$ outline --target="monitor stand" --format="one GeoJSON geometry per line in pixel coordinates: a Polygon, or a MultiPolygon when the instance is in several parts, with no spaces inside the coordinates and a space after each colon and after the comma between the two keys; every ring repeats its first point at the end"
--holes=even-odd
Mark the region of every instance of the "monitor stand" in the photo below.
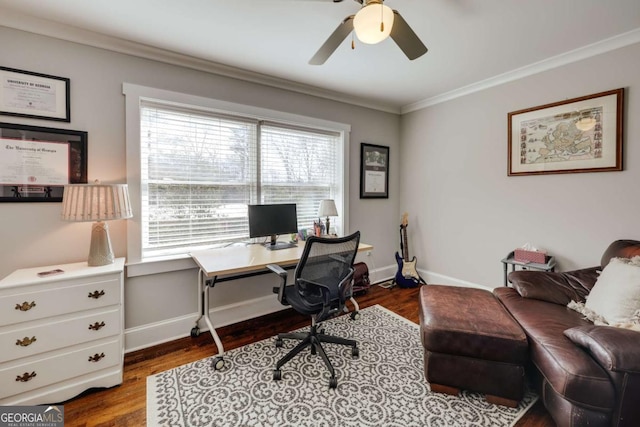
{"type": "Polygon", "coordinates": [[[275,235],[271,235],[271,239],[270,243],[265,244],[265,247],[269,250],[277,250],[291,248],[295,247],[298,245],[296,243],[286,242],[277,242],[277,236],[275,235]]]}

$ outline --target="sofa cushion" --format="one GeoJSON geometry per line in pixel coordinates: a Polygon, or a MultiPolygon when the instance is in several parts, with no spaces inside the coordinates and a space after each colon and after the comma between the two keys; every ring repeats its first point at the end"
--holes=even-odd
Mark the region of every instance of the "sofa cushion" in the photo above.
{"type": "Polygon", "coordinates": [[[619,240],[612,242],[602,255],[601,262],[601,267],[603,268],[609,263],[610,259],[615,257],[626,258],[630,258],[640,255],[640,241],[634,240],[619,240]]]}
{"type": "Polygon", "coordinates": [[[608,324],[613,325],[624,323],[630,323],[632,318],[640,308],[640,256],[636,256],[631,259],[621,258],[612,258],[609,263],[603,270],[586,300],[585,307],[603,317],[608,324]]]}
{"type": "Polygon", "coordinates": [[[608,374],[589,354],[569,340],[563,333],[566,329],[589,324],[580,314],[561,305],[521,297],[515,289],[503,287],[494,289],[494,293],[522,327],[529,339],[530,356],[532,361],[554,390],[569,401],[597,410],[608,411],[614,407],[615,391],[608,374]]]}
{"type": "Polygon", "coordinates": [[[584,302],[597,279],[600,267],[593,267],[569,272],[548,272],[531,270],[515,271],[510,273],[508,277],[513,286],[523,298],[537,299],[562,305],[566,305],[571,301],[584,302]]]}
{"type": "Polygon", "coordinates": [[[625,330],[604,326],[592,326],[585,326],[576,327],[563,331],[566,336],[577,345],[583,348],[593,356],[599,363],[609,371],[628,372],[636,374],[640,374],[640,334],[634,331],[629,330],[625,330]]]}

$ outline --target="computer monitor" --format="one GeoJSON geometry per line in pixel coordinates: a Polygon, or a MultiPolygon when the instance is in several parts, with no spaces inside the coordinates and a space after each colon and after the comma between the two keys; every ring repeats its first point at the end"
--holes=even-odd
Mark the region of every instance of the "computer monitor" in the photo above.
{"type": "Polygon", "coordinates": [[[277,244],[277,235],[284,234],[297,233],[298,229],[297,224],[297,217],[296,204],[257,204],[248,206],[249,236],[252,238],[270,236],[270,243],[266,245],[267,249],[282,249],[293,246],[291,244],[283,242],[277,244]]]}

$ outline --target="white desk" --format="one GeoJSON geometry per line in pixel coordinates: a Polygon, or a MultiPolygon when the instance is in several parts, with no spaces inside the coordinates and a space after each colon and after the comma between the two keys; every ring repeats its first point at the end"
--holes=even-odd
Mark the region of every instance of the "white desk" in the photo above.
{"type": "MultiPolygon", "coordinates": [[[[277,250],[269,250],[258,244],[243,246],[235,246],[192,252],[191,256],[199,267],[198,282],[198,293],[200,314],[194,327],[191,331],[191,336],[199,336],[199,327],[198,323],[203,317],[210,331],[218,349],[218,355],[214,359],[212,365],[216,370],[221,369],[224,365],[223,357],[224,351],[222,343],[209,316],[209,289],[214,287],[216,283],[270,273],[265,265],[276,264],[284,268],[296,266],[304,249],[304,242],[300,242],[297,247],[277,250]]],[[[358,252],[373,250],[371,245],[359,243],[358,252]]]]}

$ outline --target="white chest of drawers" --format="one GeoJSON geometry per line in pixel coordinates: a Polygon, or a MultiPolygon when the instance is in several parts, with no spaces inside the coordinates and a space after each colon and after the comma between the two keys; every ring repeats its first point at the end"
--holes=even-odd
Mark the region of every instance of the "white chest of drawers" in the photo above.
{"type": "Polygon", "coordinates": [[[111,387],[122,383],[124,346],[123,282],[124,258],[117,258],[114,264],[90,268],[86,262],[17,270],[0,281],[0,405],[31,405],[63,402],[92,387],[111,387]],[[40,278],[36,273],[61,268],[65,273],[40,278]]]}

